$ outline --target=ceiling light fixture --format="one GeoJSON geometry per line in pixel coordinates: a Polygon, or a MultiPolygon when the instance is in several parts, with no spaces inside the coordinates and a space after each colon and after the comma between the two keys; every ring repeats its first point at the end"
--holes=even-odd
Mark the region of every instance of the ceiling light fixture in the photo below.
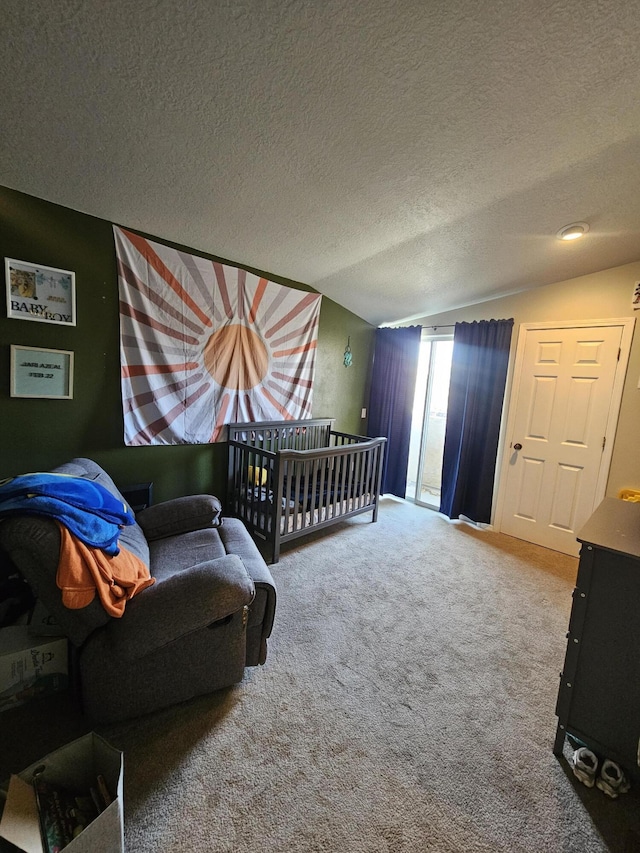
{"type": "Polygon", "coordinates": [[[585,235],[589,230],[589,225],[585,222],[576,222],[563,227],[559,230],[556,235],[558,239],[565,240],[572,240],[577,239],[585,235]]]}

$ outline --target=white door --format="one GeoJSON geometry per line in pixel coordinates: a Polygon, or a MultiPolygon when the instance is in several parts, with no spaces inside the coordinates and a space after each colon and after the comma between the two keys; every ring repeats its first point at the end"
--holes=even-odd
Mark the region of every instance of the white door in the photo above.
{"type": "Polygon", "coordinates": [[[506,480],[502,505],[501,532],[565,553],[577,555],[579,548],[576,535],[604,494],[603,462],[611,457],[605,451],[608,430],[612,434],[616,419],[609,416],[612,405],[619,406],[620,393],[614,394],[616,383],[621,390],[619,354],[625,325],[604,325],[526,330],[524,344],[519,346],[521,356],[514,380],[514,408],[511,414],[506,464],[503,470],[506,480]]]}

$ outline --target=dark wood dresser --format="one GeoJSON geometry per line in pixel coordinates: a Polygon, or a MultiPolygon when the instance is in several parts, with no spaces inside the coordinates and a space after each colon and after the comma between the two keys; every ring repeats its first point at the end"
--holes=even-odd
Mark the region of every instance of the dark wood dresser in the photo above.
{"type": "Polygon", "coordinates": [[[607,497],[579,532],[578,539],[582,544],[570,619],[564,668],[561,676],[556,710],[558,725],[553,753],[561,755],[566,734],[574,736],[602,758],[608,758],[618,763],[630,778],[640,779],[639,754],[640,724],[640,504],[607,497]]]}

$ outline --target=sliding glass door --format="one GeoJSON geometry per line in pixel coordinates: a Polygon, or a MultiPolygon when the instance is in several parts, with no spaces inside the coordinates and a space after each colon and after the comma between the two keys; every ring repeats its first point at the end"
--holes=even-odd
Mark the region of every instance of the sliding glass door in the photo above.
{"type": "Polygon", "coordinates": [[[406,499],[439,510],[440,498],[442,461],[453,344],[453,335],[428,334],[425,329],[421,343],[413,413],[407,479],[406,499]]]}

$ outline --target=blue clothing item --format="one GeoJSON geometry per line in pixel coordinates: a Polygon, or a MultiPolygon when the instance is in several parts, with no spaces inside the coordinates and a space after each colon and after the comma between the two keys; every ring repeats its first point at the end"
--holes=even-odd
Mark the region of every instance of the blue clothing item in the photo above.
{"type": "Polygon", "coordinates": [[[31,473],[0,481],[0,515],[15,515],[26,514],[47,516],[57,520],[64,525],[77,537],[87,545],[101,549],[111,556],[119,554],[118,539],[122,527],[134,524],[135,519],[129,507],[100,484],[84,478],[52,473],[31,473]]]}

